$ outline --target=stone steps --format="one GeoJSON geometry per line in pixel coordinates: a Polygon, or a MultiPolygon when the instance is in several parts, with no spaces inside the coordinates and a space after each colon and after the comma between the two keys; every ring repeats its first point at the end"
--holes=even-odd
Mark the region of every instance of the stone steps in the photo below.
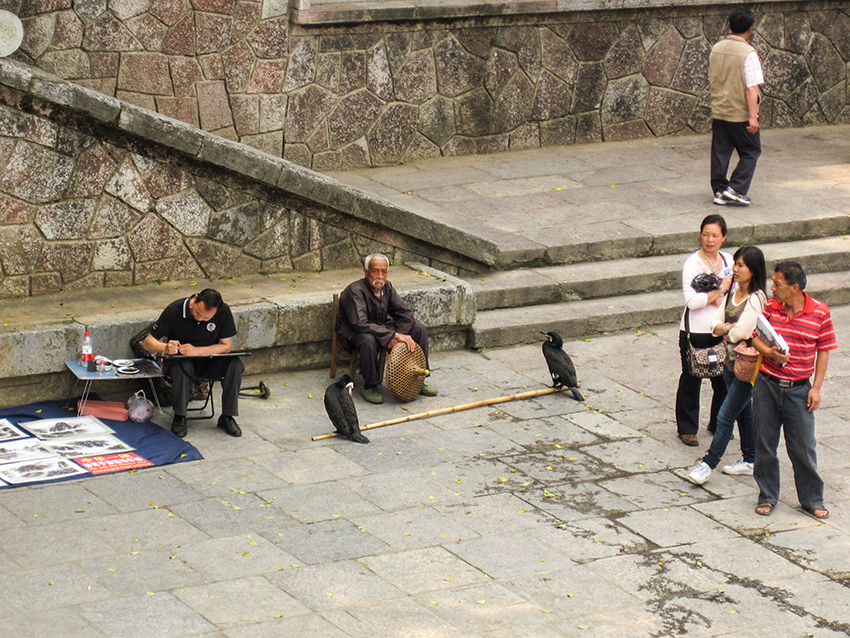
{"type": "MultiPolygon", "coordinates": [[[[592,262],[570,265],[492,273],[486,277],[466,279],[476,294],[478,312],[466,345],[475,348],[487,348],[537,342],[541,339],[540,331],[555,330],[565,339],[583,338],[602,333],[677,322],[682,312],[681,269],[687,254],[592,262]]],[[[850,280],[846,277],[850,266],[850,235],[762,245],[770,276],[774,263],[785,258],[800,261],[809,276],[808,291],[830,305],[850,304],[850,280]]]]}

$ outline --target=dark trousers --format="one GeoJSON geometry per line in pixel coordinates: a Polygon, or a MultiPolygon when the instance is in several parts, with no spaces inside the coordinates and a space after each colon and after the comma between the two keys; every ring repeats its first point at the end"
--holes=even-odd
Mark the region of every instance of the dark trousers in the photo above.
{"type": "Polygon", "coordinates": [[[757,161],[761,153],[760,132],[750,133],[745,129],[749,126],[749,122],[731,122],[713,119],[712,124],[712,136],[710,174],[712,193],[723,192],[728,186],[744,196],[748,193],[756,167],[757,161]],[[739,160],[730,178],[726,178],[733,150],[738,152],[739,160]]]}
{"type": "MultiPolygon", "coordinates": [[[[359,365],[365,386],[377,386],[379,382],[378,358],[380,346],[374,336],[369,334],[356,334],[350,340],[350,344],[359,351],[359,365]]],[[[426,367],[428,367],[428,361],[429,353],[427,328],[420,321],[416,320],[409,334],[422,350],[426,360],[426,367]]],[[[394,330],[394,323],[384,324],[389,328],[394,330]]]]}
{"type": "MultiPolygon", "coordinates": [[[[699,427],[699,413],[701,384],[704,379],[692,376],[687,372],[686,353],[687,332],[680,330],[679,341],[682,370],[677,391],[675,410],[678,435],[686,434],[697,435],[699,427]]],[[[727,388],[722,376],[709,379],[713,392],[708,430],[712,431],[716,430],[717,416],[726,397],[727,388]]],[[[692,343],[697,347],[709,347],[717,339],[711,334],[692,334],[692,343]]]]}
{"type": "Polygon", "coordinates": [[[233,417],[238,416],[238,397],[241,386],[244,365],[238,357],[223,357],[210,359],[197,358],[175,359],[167,360],[163,367],[164,374],[171,377],[173,385],[172,392],[174,415],[185,416],[187,411],[187,406],[191,397],[193,382],[197,379],[221,379],[222,395],[222,414],[233,417]]]}

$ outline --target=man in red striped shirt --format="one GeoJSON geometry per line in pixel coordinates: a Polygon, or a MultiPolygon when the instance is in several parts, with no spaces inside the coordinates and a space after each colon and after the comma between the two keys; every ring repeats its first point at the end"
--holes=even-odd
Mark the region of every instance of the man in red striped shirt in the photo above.
{"type": "Polygon", "coordinates": [[[783,426],[787,451],[793,467],[797,495],[804,510],[816,519],[826,519],[829,514],[823,503],[824,484],[817,471],[816,443],[814,429],[814,412],[820,405],[820,391],[826,375],[830,350],[838,348],[828,306],[804,293],[807,278],[800,263],[785,260],[775,266],[772,286],[773,298],[767,302],[764,314],[771,325],[786,341],[790,351],[784,355],[777,346],[770,348],[756,336],[752,343],[764,356],[753,394],[753,406],[756,434],[754,477],[760,489],[757,514],[770,515],[778,500],[780,489],[780,468],[777,453],[780,430],[783,426]]]}

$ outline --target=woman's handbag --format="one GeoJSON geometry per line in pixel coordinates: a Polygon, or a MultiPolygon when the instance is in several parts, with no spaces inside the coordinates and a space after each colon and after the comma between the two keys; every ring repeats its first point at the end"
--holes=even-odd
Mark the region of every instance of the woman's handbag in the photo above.
{"type": "Polygon", "coordinates": [[[747,383],[754,384],[761,364],[762,356],[756,349],[748,345],[747,340],[741,340],[734,349],[736,356],[734,367],[734,372],[738,380],[747,383]]]}
{"type": "Polygon", "coordinates": [[[723,375],[724,364],[727,356],[726,343],[721,339],[713,346],[705,348],[697,348],[692,344],[689,326],[689,308],[685,317],[685,328],[687,335],[686,357],[687,371],[691,376],[699,378],[711,378],[723,375]]]}

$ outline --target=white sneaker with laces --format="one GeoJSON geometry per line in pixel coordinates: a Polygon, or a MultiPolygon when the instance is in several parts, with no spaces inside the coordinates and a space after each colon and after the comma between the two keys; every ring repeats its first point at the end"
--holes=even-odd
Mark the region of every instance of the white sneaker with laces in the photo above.
{"type": "Polygon", "coordinates": [[[697,485],[702,485],[707,481],[712,471],[712,469],[705,462],[701,462],[688,476],[688,480],[697,485]]]}
{"type": "Polygon", "coordinates": [[[731,465],[727,465],[722,468],[722,473],[730,475],[753,475],[754,465],[753,463],[745,462],[743,458],[741,458],[731,465]]]}
{"type": "Polygon", "coordinates": [[[723,195],[721,191],[717,191],[714,195],[713,203],[716,205],[726,205],[730,202],[723,198],[723,195]]]}

